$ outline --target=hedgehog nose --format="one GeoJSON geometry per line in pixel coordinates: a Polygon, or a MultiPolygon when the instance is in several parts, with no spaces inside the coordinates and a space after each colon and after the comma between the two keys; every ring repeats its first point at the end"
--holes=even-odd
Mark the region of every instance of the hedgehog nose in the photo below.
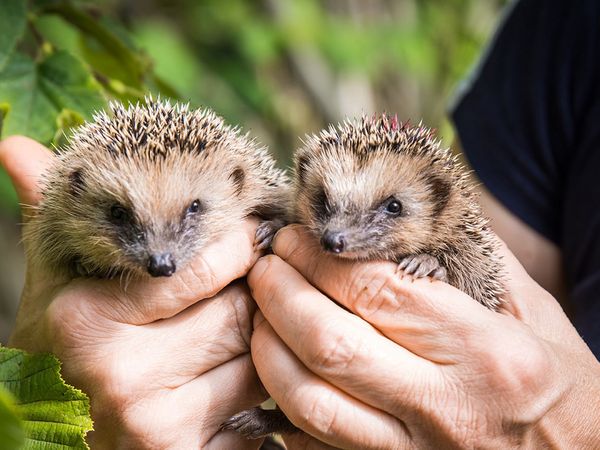
{"type": "Polygon", "coordinates": [[[321,239],[321,244],[323,248],[327,251],[335,253],[341,253],[344,251],[345,245],[344,235],[340,232],[336,232],[326,231],[323,235],[321,239]]]}
{"type": "Polygon", "coordinates": [[[170,253],[163,253],[161,254],[152,254],[149,259],[147,269],[149,274],[154,277],[164,276],[168,277],[172,275],[176,270],[176,266],[173,258],[170,253]]]}

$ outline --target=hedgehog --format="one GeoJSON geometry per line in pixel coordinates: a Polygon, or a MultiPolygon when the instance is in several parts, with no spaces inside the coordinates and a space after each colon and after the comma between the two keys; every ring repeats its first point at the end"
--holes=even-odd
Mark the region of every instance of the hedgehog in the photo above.
{"type": "MultiPolygon", "coordinates": [[[[351,260],[389,260],[398,264],[399,275],[407,274],[417,278],[429,277],[446,282],[458,288],[489,309],[495,310],[502,304],[505,287],[503,265],[497,251],[497,243],[483,216],[467,172],[455,156],[436,139],[432,130],[422,125],[412,126],[407,122],[401,124],[396,117],[384,114],[378,117],[349,120],[308,137],[294,156],[295,167],[291,219],[306,226],[318,241],[324,252],[351,260]]],[[[265,410],[254,408],[237,414],[224,423],[224,428],[236,430],[249,438],[257,438],[273,433],[291,433],[297,430],[279,409],[265,410]]]]}
{"type": "Polygon", "coordinates": [[[293,201],[293,220],[305,225],[319,241],[323,250],[338,257],[356,260],[387,260],[395,262],[404,273],[419,278],[428,276],[449,283],[492,310],[498,309],[504,293],[503,266],[497,251],[497,242],[482,213],[468,173],[455,156],[436,139],[432,130],[422,125],[412,126],[407,122],[401,124],[396,117],[384,114],[379,117],[349,120],[307,138],[304,146],[296,152],[293,201]]]}
{"type": "Polygon", "coordinates": [[[30,259],[50,270],[72,277],[82,276],[108,278],[125,275],[129,277],[170,276],[188,263],[203,246],[239,226],[241,220],[253,213],[262,220],[256,232],[255,245],[261,249],[268,247],[274,232],[284,224],[289,200],[289,181],[284,171],[276,168],[275,162],[266,149],[208,109],[191,110],[188,105],[175,104],[159,99],[146,98],[145,103],[125,106],[115,101],[109,105],[110,112],[97,112],[91,122],[84,124],[73,133],[67,145],[59,150],[51,169],[43,176],[42,199],[23,232],[30,259]]]}

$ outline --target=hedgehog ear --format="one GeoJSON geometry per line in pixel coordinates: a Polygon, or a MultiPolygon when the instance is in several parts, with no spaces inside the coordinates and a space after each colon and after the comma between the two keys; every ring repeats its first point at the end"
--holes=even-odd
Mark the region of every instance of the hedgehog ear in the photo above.
{"type": "Polygon", "coordinates": [[[78,197],[83,192],[85,184],[84,182],[83,173],[81,169],[76,169],[70,173],[68,178],[69,182],[69,192],[74,196],[78,197]]]}
{"type": "Polygon", "coordinates": [[[243,169],[243,168],[238,166],[234,170],[230,175],[229,177],[233,182],[234,187],[236,192],[236,195],[239,195],[242,191],[244,186],[245,180],[245,173],[243,169]]]}
{"type": "Polygon", "coordinates": [[[445,208],[448,203],[450,197],[452,186],[449,180],[447,180],[437,175],[430,174],[426,180],[430,187],[431,191],[433,195],[434,203],[434,215],[438,214],[445,208]]]}

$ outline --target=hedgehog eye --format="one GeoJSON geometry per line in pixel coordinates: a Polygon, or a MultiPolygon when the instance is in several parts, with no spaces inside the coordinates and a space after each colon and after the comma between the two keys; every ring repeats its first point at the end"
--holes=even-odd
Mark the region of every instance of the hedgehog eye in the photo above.
{"type": "Polygon", "coordinates": [[[390,197],[384,202],[385,206],[385,210],[388,214],[396,216],[400,214],[402,211],[402,206],[401,202],[394,197],[390,197]]]}
{"type": "Polygon", "coordinates": [[[129,221],[130,214],[127,208],[119,204],[113,204],[110,209],[110,218],[111,222],[117,225],[122,225],[129,221]]]}
{"type": "Polygon", "coordinates": [[[186,213],[189,215],[195,214],[199,212],[201,207],[201,205],[200,200],[196,199],[191,203],[187,209],[186,213]]]}

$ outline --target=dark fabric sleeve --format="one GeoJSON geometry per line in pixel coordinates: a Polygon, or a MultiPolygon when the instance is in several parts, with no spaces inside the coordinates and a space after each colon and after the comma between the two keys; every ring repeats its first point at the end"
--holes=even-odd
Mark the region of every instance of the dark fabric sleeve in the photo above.
{"type": "Polygon", "coordinates": [[[464,88],[451,112],[461,145],[470,163],[488,190],[523,221],[561,247],[576,316],[575,325],[596,354],[600,356],[600,88],[600,39],[600,1],[521,0],[513,4],[512,9],[497,33],[489,51],[473,75],[473,81],[464,88]]]}

